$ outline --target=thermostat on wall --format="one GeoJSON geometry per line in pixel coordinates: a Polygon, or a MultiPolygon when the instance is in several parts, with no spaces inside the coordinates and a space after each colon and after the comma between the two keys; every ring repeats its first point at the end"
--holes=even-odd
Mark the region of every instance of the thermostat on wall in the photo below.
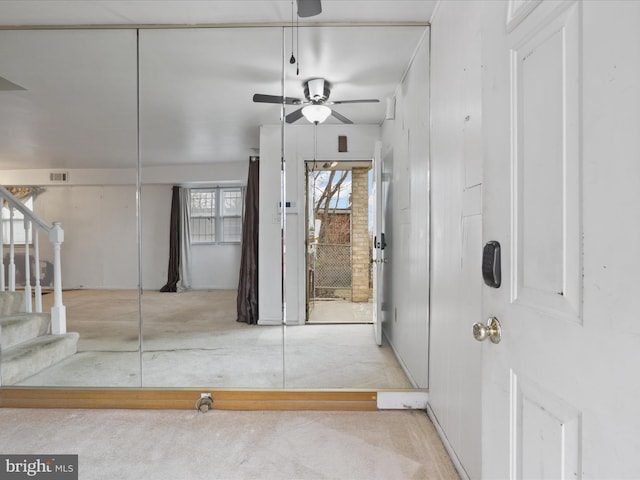
{"type": "MultiPolygon", "coordinates": [[[[290,201],[286,201],[285,206],[286,213],[290,214],[293,213],[297,213],[296,206],[296,202],[290,201]]],[[[281,202],[278,202],[278,212],[282,211],[281,210],[281,202]]]]}

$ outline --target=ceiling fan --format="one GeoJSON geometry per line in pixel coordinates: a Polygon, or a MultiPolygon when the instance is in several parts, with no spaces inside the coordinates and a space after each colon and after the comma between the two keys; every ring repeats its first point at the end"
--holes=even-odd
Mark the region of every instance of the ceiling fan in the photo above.
{"type": "Polygon", "coordinates": [[[316,78],[304,82],[305,102],[298,98],[277,96],[260,94],[254,94],[253,101],[259,103],[267,103],[282,104],[283,102],[288,105],[299,105],[301,107],[285,116],[286,123],[293,123],[304,116],[309,122],[317,124],[322,123],[331,115],[343,123],[348,124],[353,124],[351,120],[332,109],[327,105],[333,105],[359,103],[378,103],[379,99],[366,99],[334,101],[328,101],[331,90],[331,86],[329,82],[321,78],[316,78]]]}

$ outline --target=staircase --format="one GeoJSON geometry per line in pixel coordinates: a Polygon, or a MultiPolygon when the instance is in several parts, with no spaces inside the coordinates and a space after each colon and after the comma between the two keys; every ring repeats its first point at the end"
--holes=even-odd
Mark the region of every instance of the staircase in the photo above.
{"type": "Polygon", "coordinates": [[[24,313],[24,292],[0,292],[0,385],[6,386],[15,384],[76,353],[79,334],[74,332],[56,335],[50,334],[51,315],[47,313],[24,313]]]}
{"type": "Polygon", "coordinates": [[[36,194],[36,187],[5,187],[0,184],[0,206],[2,210],[2,227],[0,231],[0,386],[15,384],[75,353],[77,349],[78,333],[66,333],[66,311],[62,297],[61,248],[64,238],[64,232],[59,222],[47,223],[34,214],[14,193],[24,200],[36,194]],[[53,252],[53,303],[50,313],[42,313],[42,277],[39,242],[41,234],[46,236],[51,244],[53,252]],[[17,281],[15,261],[21,254],[24,261],[22,280],[17,281]],[[21,238],[23,253],[17,252],[17,238],[21,238]],[[4,245],[8,246],[7,264],[5,265],[4,245]],[[32,262],[35,285],[32,289],[32,262]],[[5,233],[7,225],[9,232],[5,233]]]}

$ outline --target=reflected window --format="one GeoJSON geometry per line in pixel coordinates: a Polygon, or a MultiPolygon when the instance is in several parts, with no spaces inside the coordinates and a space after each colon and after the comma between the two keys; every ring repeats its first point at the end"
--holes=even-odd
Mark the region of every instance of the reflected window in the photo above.
{"type": "Polygon", "coordinates": [[[190,224],[191,244],[201,244],[240,243],[242,231],[242,215],[244,204],[244,187],[219,187],[213,188],[191,189],[190,200],[191,213],[190,224]]]}
{"type": "MultiPolygon", "coordinates": [[[[9,207],[3,205],[2,210],[2,222],[3,244],[10,244],[10,239],[11,223],[13,222],[13,239],[16,244],[24,244],[25,242],[24,215],[18,210],[14,209],[13,216],[13,220],[11,218],[9,207]]],[[[33,196],[23,200],[24,205],[31,210],[33,210],[33,196]]],[[[32,242],[31,228],[28,232],[29,235],[28,242],[30,245],[32,242]]]]}

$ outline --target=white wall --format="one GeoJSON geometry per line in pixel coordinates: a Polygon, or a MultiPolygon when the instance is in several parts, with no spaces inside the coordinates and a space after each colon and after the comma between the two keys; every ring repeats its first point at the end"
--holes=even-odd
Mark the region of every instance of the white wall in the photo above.
{"type": "MultiPolygon", "coordinates": [[[[88,186],[46,187],[46,191],[38,197],[34,203],[34,212],[47,222],[60,221],[65,232],[65,238],[61,253],[62,259],[63,289],[78,288],[137,288],[138,282],[137,252],[136,205],[135,185],[112,185],[110,186],[88,186]]],[[[52,251],[49,243],[43,235],[41,238],[42,258],[52,262],[52,251]]]]}
{"type": "MultiPolygon", "coordinates": [[[[69,171],[69,184],[52,186],[48,179],[48,170],[3,172],[3,182],[7,184],[44,185],[46,190],[34,203],[34,211],[47,222],[61,221],[65,234],[62,255],[63,288],[90,288],[129,289],[138,287],[138,267],[135,169],[87,169],[69,171]]],[[[246,184],[248,158],[246,163],[229,162],[220,164],[173,167],[145,167],[142,172],[143,182],[141,197],[143,284],[144,289],[159,289],[167,281],[171,188],[173,184],[210,185],[236,183],[246,184]]],[[[240,256],[240,245],[199,245],[192,248],[192,287],[199,289],[237,289],[240,256]]],[[[51,260],[52,252],[47,240],[43,238],[41,244],[43,260],[51,260]]]]}
{"type": "MultiPolygon", "coordinates": [[[[279,210],[281,194],[281,129],[279,125],[261,127],[260,144],[260,162],[259,281],[259,315],[261,324],[280,324],[282,319],[281,258],[281,236],[279,210]]],[[[314,159],[314,125],[287,125],[285,139],[287,200],[296,203],[287,215],[286,269],[287,313],[287,324],[304,324],[305,317],[304,198],[304,161],[314,159]]],[[[317,132],[317,160],[321,162],[335,160],[372,160],[375,142],[379,139],[380,128],[376,126],[333,125],[319,125],[317,132]],[[338,135],[347,135],[349,152],[338,153],[338,135]]]]}
{"type": "Polygon", "coordinates": [[[429,354],[429,123],[429,37],[426,33],[420,44],[410,69],[396,95],[396,119],[385,121],[382,128],[383,140],[383,175],[390,180],[385,216],[386,258],[389,262],[385,265],[384,332],[416,386],[422,388],[428,387],[429,354]]]}
{"type": "Polygon", "coordinates": [[[473,339],[470,325],[481,320],[482,184],[481,40],[480,34],[482,2],[441,2],[432,21],[431,98],[431,139],[432,231],[431,266],[431,342],[429,400],[431,409],[470,478],[481,478],[480,434],[481,376],[481,344],[473,339]]]}

